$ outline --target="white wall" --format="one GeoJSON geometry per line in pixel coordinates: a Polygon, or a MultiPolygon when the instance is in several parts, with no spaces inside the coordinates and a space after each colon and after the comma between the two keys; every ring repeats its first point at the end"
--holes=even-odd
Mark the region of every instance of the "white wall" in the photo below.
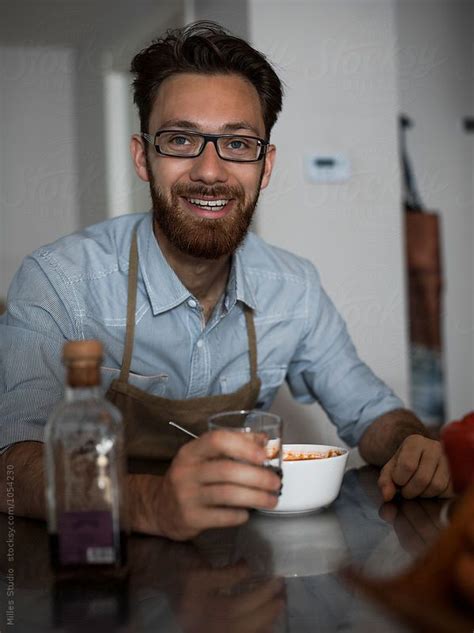
{"type": "MultiPolygon", "coordinates": [[[[397,152],[397,122],[398,108],[395,57],[395,22],[392,3],[386,2],[255,0],[250,7],[251,41],[274,61],[287,86],[283,112],[275,130],[273,140],[277,146],[277,164],[272,183],[261,199],[258,230],[264,238],[310,259],[317,265],[326,288],[347,320],[350,332],[363,359],[405,400],[408,394],[406,308],[402,253],[399,167],[397,152]],[[345,153],[352,163],[353,176],[346,184],[311,184],[304,177],[303,156],[309,150],[345,153]]],[[[334,437],[332,428],[315,429],[313,421],[324,417],[317,406],[296,408],[283,393],[277,406],[293,424],[296,417],[300,422],[297,437],[327,441],[334,437]]]]}
{"type": "Polygon", "coordinates": [[[412,0],[408,2],[398,0],[396,5],[399,39],[397,46],[399,69],[400,106],[414,121],[415,127],[408,131],[408,145],[421,196],[427,208],[439,212],[442,224],[445,290],[444,299],[444,335],[447,407],[447,420],[454,419],[473,409],[474,343],[473,279],[474,263],[473,251],[474,237],[473,157],[474,133],[468,134],[462,128],[462,119],[473,114],[473,46],[474,8],[471,2],[455,0],[412,0]]]}
{"type": "MultiPolygon", "coordinates": [[[[84,3],[80,0],[52,4],[47,0],[16,0],[12,3],[1,2],[0,42],[0,297],[5,296],[12,277],[24,256],[41,245],[89,224],[105,219],[108,214],[107,162],[105,147],[106,130],[104,82],[107,70],[124,70],[130,83],[128,68],[133,52],[167,28],[182,23],[182,0],[136,0],[118,3],[113,0],[102,0],[98,3],[84,3]]],[[[134,202],[143,199],[142,190],[134,188],[122,212],[135,211],[134,202]]]]}
{"type": "Polygon", "coordinates": [[[25,255],[39,246],[75,229],[77,209],[76,200],[77,178],[73,129],[75,120],[74,85],[74,53],[70,49],[51,47],[30,47],[2,46],[0,50],[1,119],[0,130],[1,159],[0,234],[1,259],[0,296],[5,296],[10,280],[25,255]]]}
{"type": "Polygon", "coordinates": [[[154,38],[162,34],[165,30],[181,26],[186,22],[184,4],[181,0],[169,0],[161,3],[161,9],[154,8],[157,20],[152,20],[150,15],[139,14],[134,22],[130,24],[126,35],[111,41],[101,54],[102,84],[104,103],[102,123],[105,131],[105,164],[107,196],[107,217],[114,217],[126,213],[147,211],[151,206],[148,183],[143,182],[136,176],[130,156],[129,148],[131,135],[140,131],[140,126],[137,108],[133,102],[131,85],[132,77],[129,71],[130,63],[135,53],[148,44],[154,38]]]}

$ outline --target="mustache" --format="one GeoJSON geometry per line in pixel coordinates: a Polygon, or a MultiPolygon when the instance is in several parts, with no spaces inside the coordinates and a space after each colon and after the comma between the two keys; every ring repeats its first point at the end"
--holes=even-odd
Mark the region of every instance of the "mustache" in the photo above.
{"type": "Polygon", "coordinates": [[[173,195],[184,197],[192,197],[205,196],[230,199],[231,198],[244,199],[244,193],[243,188],[235,186],[217,185],[211,187],[207,187],[203,185],[192,186],[194,185],[175,184],[171,189],[172,196],[173,195]]]}

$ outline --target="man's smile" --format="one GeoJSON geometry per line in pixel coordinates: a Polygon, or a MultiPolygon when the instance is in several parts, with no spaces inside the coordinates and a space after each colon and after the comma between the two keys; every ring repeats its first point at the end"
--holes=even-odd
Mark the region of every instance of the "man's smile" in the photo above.
{"type": "Polygon", "coordinates": [[[233,209],[234,205],[234,199],[221,197],[217,198],[193,197],[187,197],[181,196],[181,199],[186,203],[186,207],[195,214],[201,217],[210,218],[214,219],[223,217],[233,209]]]}

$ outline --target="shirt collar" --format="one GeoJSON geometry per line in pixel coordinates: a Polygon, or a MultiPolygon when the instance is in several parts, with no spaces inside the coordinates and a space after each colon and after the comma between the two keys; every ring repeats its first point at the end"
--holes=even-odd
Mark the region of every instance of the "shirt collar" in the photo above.
{"type": "MultiPolygon", "coordinates": [[[[147,292],[154,315],[160,314],[181,304],[192,296],[188,289],[184,286],[166,260],[155,237],[153,230],[153,218],[151,213],[143,218],[138,227],[137,236],[140,272],[147,292]]],[[[255,297],[246,275],[244,263],[246,239],[232,258],[231,270],[227,287],[225,304],[228,311],[239,299],[251,308],[256,309],[255,297]]]]}
{"type": "MultiPolygon", "coordinates": [[[[246,273],[245,265],[247,244],[247,238],[245,238],[243,242],[236,251],[232,259],[232,266],[229,278],[228,293],[230,299],[230,291],[233,286],[234,292],[235,300],[239,300],[248,305],[251,309],[255,310],[257,306],[257,302],[253,290],[246,273]]],[[[228,307],[230,310],[231,302],[228,307]]]]}

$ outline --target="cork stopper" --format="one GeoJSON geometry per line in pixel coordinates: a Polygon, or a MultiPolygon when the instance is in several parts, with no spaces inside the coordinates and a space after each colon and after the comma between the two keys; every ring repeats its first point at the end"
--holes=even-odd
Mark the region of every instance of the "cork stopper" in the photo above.
{"type": "Polygon", "coordinates": [[[63,348],[63,362],[66,364],[77,362],[87,362],[94,363],[101,362],[103,355],[103,347],[101,342],[97,340],[82,340],[78,341],[70,341],[66,343],[63,348]]]}
{"type": "Polygon", "coordinates": [[[82,341],[71,341],[66,343],[63,348],[63,362],[66,366],[67,370],[66,383],[71,387],[81,388],[92,387],[100,385],[100,366],[103,356],[103,347],[100,341],[94,340],[84,340],[82,341]]]}

